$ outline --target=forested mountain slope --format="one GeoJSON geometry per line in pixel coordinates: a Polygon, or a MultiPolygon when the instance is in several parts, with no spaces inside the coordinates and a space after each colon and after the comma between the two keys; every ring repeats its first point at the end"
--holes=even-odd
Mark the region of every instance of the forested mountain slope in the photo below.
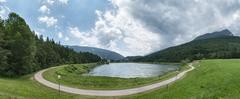
{"type": "Polygon", "coordinates": [[[205,35],[206,38],[204,39],[193,40],[193,41],[177,46],[172,47],[159,51],[143,57],[141,58],[136,59],[133,61],[138,61],[157,62],[179,62],[185,60],[207,59],[214,59],[218,58],[223,59],[236,58],[240,58],[240,37],[236,36],[220,36],[207,38],[205,35]]]}

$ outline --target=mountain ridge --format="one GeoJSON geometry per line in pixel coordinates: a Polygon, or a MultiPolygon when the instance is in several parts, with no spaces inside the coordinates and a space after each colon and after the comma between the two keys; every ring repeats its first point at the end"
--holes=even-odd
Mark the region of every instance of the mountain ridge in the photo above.
{"type": "Polygon", "coordinates": [[[68,47],[73,49],[74,50],[78,52],[88,52],[99,56],[105,59],[110,60],[120,60],[124,58],[125,57],[120,54],[116,52],[100,48],[93,47],[81,46],[68,46],[68,47]]]}
{"type": "Polygon", "coordinates": [[[225,29],[223,30],[210,33],[207,33],[199,36],[194,39],[195,40],[200,40],[214,38],[228,36],[234,36],[231,31],[227,30],[229,29],[225,29]]]}
{"type": "MultiPolygon", "coordinates": [[[[240,37],[236,36],[233,36],[229,35],[225,36],[221,35],[222,36],[218,36],[201,39],[191,41],[180,45],[167,48],[153,53],[145,56],[141,58],[135,59],[134,61],[153,62],[180,62],[184,60],[190,60],[209,59],[217,59],[215,58],[221,59],[236,58],[240,58],[240,37]]],[[[216,33],[218,32],[214,32],[212,33],[216,33]]],[[[230,34],[232,34],[231,31],[230,34]]]]}

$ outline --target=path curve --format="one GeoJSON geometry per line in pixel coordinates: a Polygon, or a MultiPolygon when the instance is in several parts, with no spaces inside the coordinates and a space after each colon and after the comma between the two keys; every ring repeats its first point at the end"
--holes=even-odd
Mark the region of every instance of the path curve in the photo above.
{"type": "MultiPolygon", "coordinates": [[[[60,86],[60,90],[63,92],[75,94],[85,95],[96,96],[119,96],[130,95],[140,93],[147,91],[164,86],[174,82],[177,80],[182,78],[187,72],[192,71],[195,67],[192,66],[192,63],[189,64],[189,65],[191,68],[182,72],[175,76],[166,80],[156,83],[153,84],[140,87],[128,89],[118,90],[93,90],[81,89],[69,87],[61,85],[60,86]]],[[[57,90],[59,89],[59,85],[46,80],[42,77],[42,73],[52,68],[47,68],[49,69],[45,69],[38,72],[34,75],[35,80],[42,84],[46,86],[57,90]]]]}

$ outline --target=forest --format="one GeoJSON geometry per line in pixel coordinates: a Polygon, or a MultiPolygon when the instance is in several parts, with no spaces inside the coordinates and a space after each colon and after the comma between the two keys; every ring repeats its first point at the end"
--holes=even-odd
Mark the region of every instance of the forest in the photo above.
{"type": "Polygon", "coordinates": [[[0,18],[0,75],[3,76],[13,77],[28,74],[38,70],[46,68],[63,64],[73,64],[82,63],[97,62],[101,60],[101,58],[97,56],[90,53],[78,53],[69,48],[68,48],[64,46],[59,43],[57,43],[52,39],[46,38],[46,40],[43,39],[43,36],[39,36],[34,33],[30,28],[25,21],[25,20],[15,13],[10,13],[8,17],[8,19],[4,20],[0,18]]]}

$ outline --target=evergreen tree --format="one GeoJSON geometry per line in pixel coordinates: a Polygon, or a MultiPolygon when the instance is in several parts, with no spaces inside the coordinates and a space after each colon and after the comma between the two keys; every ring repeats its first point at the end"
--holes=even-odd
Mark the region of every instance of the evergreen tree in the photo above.
{"type": "MultiPolygon", "coordinates": [[[[24,19],[23,19],[16,14],[15,13],[11,13],[10,15],[9,13],[9,17],[6,22],[6,38],[7,36],[6,40],[10,41],[7,45],[12,54],[9,57],[8,61],[11,69],[13,73],[13,75],[20,74],[20,75],[32,72],[34,69],[35,64],[34,63],[35,47],[35,41],[34,36],[29,27],[25,22],[24,19]]],[[[11,72],[10,75],[11,77],[11,72]]]]}
{"type": "Polygon", "coordinates": [[[4,39],[4,33],[5,31],[4,26],[4,22],[0,17],[0,74],[4,75],[6,72],[8,66],[7,59],[7,55],[11,54],[10,53],[6,48],[5,50],[6,41],[4,39]]]}

